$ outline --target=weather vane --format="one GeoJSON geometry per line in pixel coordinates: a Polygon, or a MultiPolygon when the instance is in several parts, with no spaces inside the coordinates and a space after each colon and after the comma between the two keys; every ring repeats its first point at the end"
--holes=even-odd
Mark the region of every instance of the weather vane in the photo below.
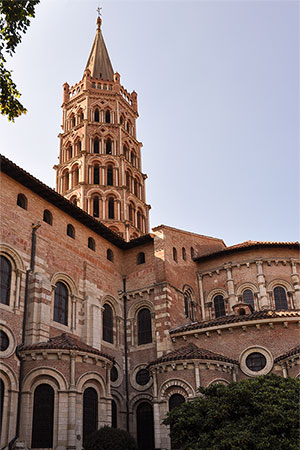
{"type": "Polygon", "coordinates": [[[99,7],[95,10],[98,12],[98,17],[101,17],[101,13],[102,7],[98,6],[99,7]]]}

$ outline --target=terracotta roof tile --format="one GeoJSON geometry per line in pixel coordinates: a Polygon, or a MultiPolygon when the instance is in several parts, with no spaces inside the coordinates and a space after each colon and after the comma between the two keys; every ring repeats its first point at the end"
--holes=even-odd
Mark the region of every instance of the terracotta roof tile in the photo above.
{"type": "Polygon", "coordinates": [[[238,362],[223,355],[215,353],[206,349],[200,348],[195,345],[195,344],[191,343],[186,346],[175,350],[151,362],[148,366],[151,366],[159,364],[170,361],[174,361],[190,359],[203,359],[216,360],[238,364],[238,362]]]}
{"type": "Polygon", "coordinates": [[[281,311],[265,310],[257,311],[247,315],[238,316],[234,315],[223,316],[212,320],[200,322],[195,322],[175,328],[170,330],[170,334],[174,334],[176,333],[199,329],[204,328],[226,324],[241,322],[250,321],[260,319],[276,318],[285,317],[300,317],[300,310],[287,310],[281,311]]]}
{"type": "Polygon", "coordinates": [[[287,352],[281,355],[274,360],[275,363],[285,359],[292,356],[299,354],[300,354],[300,345],[297,345],[297,346],[293,348],[287,352]]]}
{"type": "Polygon", "coordinates": [[[76,338],[66,333],[62,333],[62,334],[49,339],[48,341],[34,344],[30,345],[20,346],[19,351],[28,350],[59,349],[83,351],[89,353],[95,354],[103,357],[113,361],[114,359],[113,357],[102,352],[80,341],[76,338]]]}

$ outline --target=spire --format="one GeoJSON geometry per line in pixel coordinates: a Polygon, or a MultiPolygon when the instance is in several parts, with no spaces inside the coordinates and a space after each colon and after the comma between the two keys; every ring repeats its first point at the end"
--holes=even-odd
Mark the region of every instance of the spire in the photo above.
{"type": "Polygon", "coordinates": [[[95,78],[99,78],[103,80],[109,81],[113,81],[114,72],[112,66],[109,56],[108,52],[105,45],[101,30],[101,25],[102,21],[99,16],[97,19],[97,29],[96,34],[86,67],[86,69],[89,69],[91,73],[91,77],[95,78]]]}

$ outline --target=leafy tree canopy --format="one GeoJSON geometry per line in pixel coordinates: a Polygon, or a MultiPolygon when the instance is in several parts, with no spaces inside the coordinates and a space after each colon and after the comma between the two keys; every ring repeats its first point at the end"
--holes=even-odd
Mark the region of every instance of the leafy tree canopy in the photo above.
{"type": "Polygon", "coordinates": [[[137,446],[135,441],[133,437],[127,432],[123,430],[115,428],[111,428],[106,426],[101,428],[89,436],[84,443],[84,449],[87,450],[137,450],[137,446]]]}
{"type": "Polygon", "coordinates": [[[164,422],[171,426],[172,447],[181,450],[198,450],[202,449],[223,450],[299,450],[299,392],[300,384],[299,380],[290,378],[286,379],[275,375],[268,375],[245,380],[225,386],[220,384],[198,389],[202,396],[193,401],[185,403],[170,412],[164,422]]]}
{"type": "Polygon", "coordinates": [[[11,72],[5,68],[6,59],[5,54],[12,56],[16,47],[22,38],[22,33],[25,33],[30,23],[30,18],[35,16],[35,7],[41,0],[2,0],[0,3],[0,28],[1,32],[0,37],[0,110],[2,115],[6,115],[8,120],[12,121],[21,114],[26,113],[26,110],[18,99],[21,95],[12,79],[11,72]]]}

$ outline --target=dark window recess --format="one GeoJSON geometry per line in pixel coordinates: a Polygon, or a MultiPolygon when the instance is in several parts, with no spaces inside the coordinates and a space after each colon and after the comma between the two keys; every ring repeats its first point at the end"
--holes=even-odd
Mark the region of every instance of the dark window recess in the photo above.
{"type": "Polygon", "coordinates": [[[117,428],[118,423],[117,422],[117,405],[115,401],[113,399],[111,404],[112,410],[112,428],[117,428]]]}
{"type": "Polygon", "coordinates": [[[68,224],[67,227],[67,235],[72,238],[75,239],[75,231],[74,227],[70,224],[68,224]]]}
{"type": "Polygon", "coordinates": [[[27,210],[27,198],[22,194],[18,194],[17,199],[17,205],[22,208],[26,210],[27,210]]]}
{"type": "Polygon", "coordinates": [[[54,296],[54,315],[53,320],[59,323],[66,325],[68,324],[68,290],[66,286],[62,283],[61,282],[57,282],[56,284],[54,296]]]}
{"type": "Polygon", "coordinates": [[[113,184],[113,166],[108,166],[107,169],[107,185],[108,185],[112,186],[113,184]]]}
{"type": "Polygon", "coordinates": [[[182,247],[182,258],[185,262],[186,258],[186,251],[184,247],[182,247]]]}
{"type": "Polygon", "coordinates": [[[178,261],[177,256],[177,251],[175,247],[173,247],[173,259],[176,263],[178,261]]]}
{"type": "Polygon", "coordinates": [[[108,200],[108,218],[110,219],[114,219],[115,215],[114,214],[114,198],[110,197],[108,200]]]}
{"type": "Polygon", "coordinates": [[[138,345],[142,345],[153,342],[152,341],[152,333],[151,314],[149,310],[150,309],[144,308],[139,311],[137,319],[138,327],[138,345]]]}
{"type": "MultiPolygon", "coordinates": [[[[169,399],[169,411],[171,411],[175,408],[178,407],[185,402],[185,399],[183,395],[179,394],[173,394],[169,399]]],[[[175,446],[173,441],[171,438],[171,448],[172,450],[176,450],[179,448],[175,446]]]]}
{"type": "Polygon", "coordinates": [[[154,430],[153,413],[153,409],[150,403],[144,402],[138,405],[136,413],[137,432],[138,450],[154,450],[154,430]]]}
{"type": "Polygon", "coordinates": [[[110,138],[109,137],[106,141],[106,154],[112,154],[112,143],[110,138]]]}
{"type": "Polygon", "coordinates": [[[112,262],[113,262],[114,258],[113,251],[111,249],[107,249],[107,259],[112,262]]]}
{"type": "Polygon", "coordinates": [[[45,211],[44,209],[43,216],[43,221],[49,224],[50,225],[52,225],[52,221],[53,221],[51,212],[50,211],[46,209],[45,211]]]}
{"type": "Polygon", "coordinates": [[[9,260],[5,257],[4,256],[0,256],[0,277],[1,275],[0,282],[0,303],[7,305],[9,305],[10,295],[11,274],[12,270],[11,264],[9,260]]]}
{"type": "Polygon", "coordinates": [[[225,306],[224,299],[222,295],[218,295],[214,298],[214,302],[215,316],[217,318],[225,315],[225,306]]]}
{"type": "Polygon", "coordinates": [[[274,288],[274,290],[275,308],[277,310],[284,310],[288,309],[288,305],[287,301],[286,292],[283,287],[279,286],[278,286],[274,288]]]}
{"type": "Polygon", "coordinates": [[[190,248],[191,259],[193,259],[195,255],[195,252],[193,247],[190,248]]]}
{"type": "Polygon", "coordinates": [[[145,369],[142,369],[138,371],[136,375],[136,383],[142,386],[145,386],[150,380],[150,374],[149,370],[145,369]]]}
{"type": "Polygon", "coordinates": [[[95,122],[99,122],[99,111],[97,108],[94,113],[94,120],[95,122]]]}
{"type": "Polygon", "coordinates": [[[265,356],[262,354],[258,352],[254,352],[247,356],[246,361],[246,366],[251,370],[256,372],[261,370],[265,367],[267,362],[265,356]]]}
{"type": "Polygon", "coordinates": [[[184,304],[185,316],[188,317],[189,317],[189,297],[186,295],[184,295],[184,304]]]}
{"type": "Polygon", "coordinates": [[[99,217],[99,197],[94,197],[93,200],[93,216],[95,217],[99,217]]]}
{"type": "Polygon", "coordinates": [[[254,311],[254,297],[253,293],[250,289],[246,289],[247,290],[243,291],[243,295],[242,293],[243,298],[243,302],[251,305],[251,306],[254,311]]]}
{"type": "Polygon", "coordinates": [[[107,304],[104,305],[103,318],[103,340],[110,343],[113,343],[113,312],[111,307],[107,304]]]}
{"type": "Polygon", "coordinates": [[[40,384],[36,389],[34,393],[33,418],[32,431],[32,437],[31,448],[53,448],[53,427],[54,405],[54,391],[50,385],[46,384],[40,384]]]}
{"type": "Polygon", "coordinates": [[[93,169],[94,175],[93,173],[94,177],[94,181],[93,179],[94,184],[99,184],[100,180],[100,170],[98,165],[94,166],[94,171],[93,169]]]}
{"type": "Polygon", "coordinates": [[[95,389],[90,387],[84,391],[83,398],[83,445],[87,437],[98,429],[98,397],[97,393],[95,389]]]}
{"type": "Polygon", "coordinates": [[[5,388],[3,380],[0,377],[0,431],[2,428],[2,420],[3,416],[4,402],[4,394],[5,388]]]}
{"type": "Polygon", "coordinates": [[[93,144],[93,152],[97,154],[99,154],[99,140],[96,138],[95,137],[93,144]]]}
{"type": "Polygon", "coordinates": [[[9,346],[9,338],[7,334],[2,330],[0,330],[0,351],[2,352],[6,351],[9,346]]]}
{"type": "Polygon", "coordinates": [[[94,251],[95,251],[95,240],[91,237],[89,237],[88,240],[88,248],[89,248],[94,251]]]}
{"type": "Polygon", "coordinates": [[[142,228],[141,224],[142,220],[142,215],[139,210],[137,213],[137,227],[140,231],[142,228]]]}
{"type": "Polygon", "coordinates": [[[109,110],[107,110],[105,114],[105,121],[106,123],[110,123],[111,121],[111,115],[109,110]]]}
{"type": "Polygon", "coordinates": [[[145,262],[145,254],[144,252],[140,252],[139,254],[138,252],[137,259],[137,265],[144,264],[145,262]]]}
{"type": "Polygon", "coordinates": [[[118,378],[118,371],[115,366],[113,366],[110,373],[110,378],[111,382],[116,382],[118,378]]]}

